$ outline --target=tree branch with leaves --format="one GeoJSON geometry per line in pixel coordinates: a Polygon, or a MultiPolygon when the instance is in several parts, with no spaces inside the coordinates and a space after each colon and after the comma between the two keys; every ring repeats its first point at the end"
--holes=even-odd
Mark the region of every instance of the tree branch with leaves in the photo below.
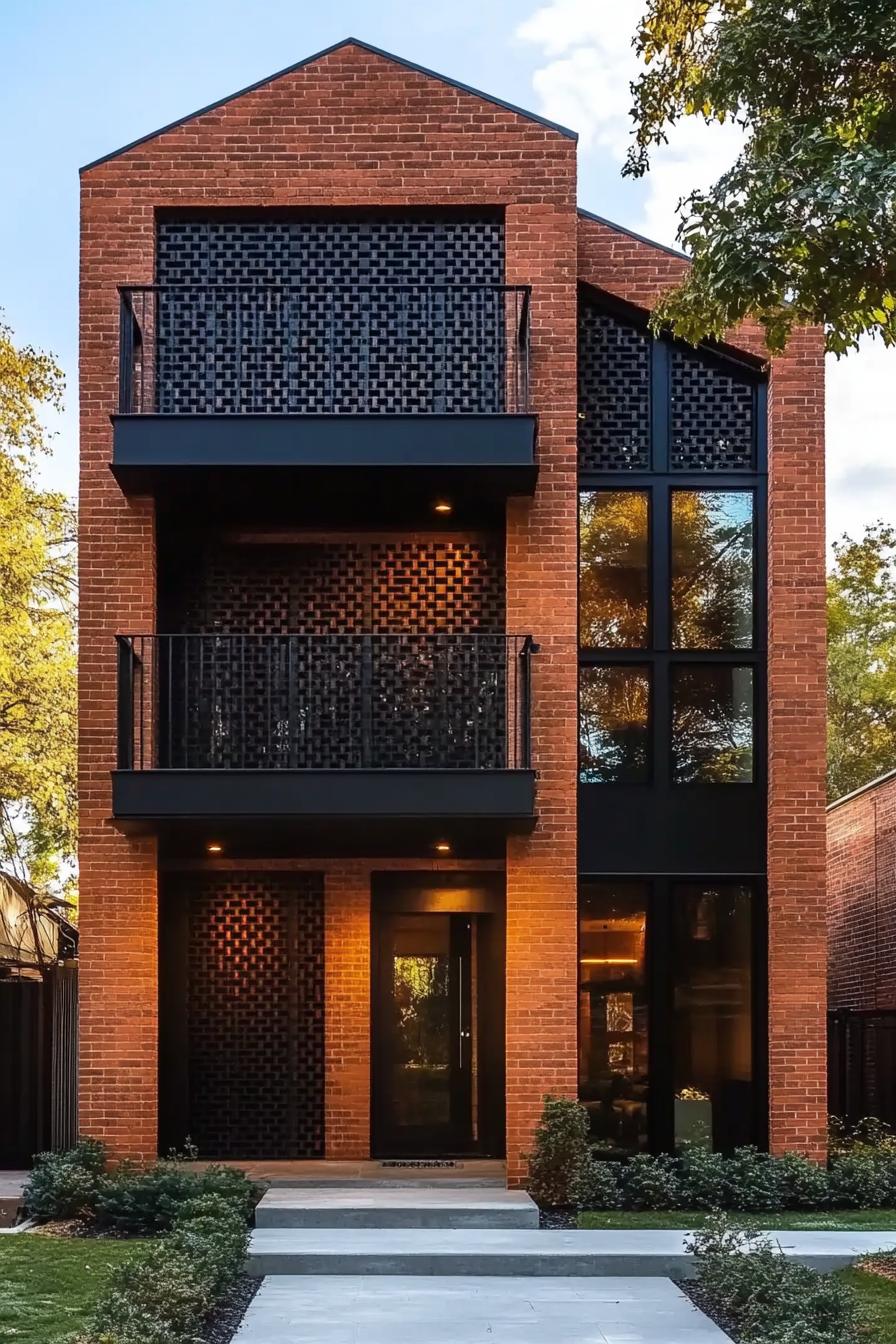
{"type": "Polygon", "coordinates": [[[839,354],[856,347],[861,336],[874,333],[890,345],[896,344],[896,6],[889,0],[744,0],[650,0],[634,42],[648,68],[633,85],[635,139],[623,172],[638,178],[649,170],[651,150],[666,141],[670,130],[685,115],[740,125],[746,138],[734,165],[709,190],[692,192],[682,202],[678,237],[694,261],[686,279],[657,306],[653,323],[692,343],[715,337],[752,315],[762,324],[770,352],[781,352],[794,326],[823,325],[828,350],[839,354]]]}

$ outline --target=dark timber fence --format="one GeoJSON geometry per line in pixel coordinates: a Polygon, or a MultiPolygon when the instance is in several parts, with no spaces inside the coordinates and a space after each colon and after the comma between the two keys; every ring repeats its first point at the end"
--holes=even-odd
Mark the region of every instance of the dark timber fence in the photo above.
{"type": "Polygon", "coordinates": [[[867,1116],[875,1116],[896,1129],[896,1009],[867,1011],[839,1010],[830,1013],[828,1020],[828,1046],[829,1111],[853,1124],[867,1116]]]}

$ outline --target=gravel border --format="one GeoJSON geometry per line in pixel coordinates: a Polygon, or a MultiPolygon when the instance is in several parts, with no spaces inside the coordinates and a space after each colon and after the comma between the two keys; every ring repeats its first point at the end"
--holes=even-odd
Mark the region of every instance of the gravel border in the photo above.
{"type": "Polygon", "coordinates": [[[713,1306],[706,1291],[694,1280],[675,1280],[676,1286],[691,1300],[694,1305],[710,1319],[728,1336],[737,1343],[739,1337],[735,1332],[734,1323],[722,1313],[713,1306]]]}
{"type": "Polygon", "coordinates": [[[575,1230],[578,1225],[577,1211],[571,1208],[539,1208],[539,1225],[540,1229],[563,1230],[575,1230]]]}
{"type": "Polygon", "coordinates": [[[206,1320],[198,1338],[205,1344],[230,1344],[243,1320],[247,1310],[261,1283],[261,1279],[241,1274],[226,1297],[206,1320]]]}

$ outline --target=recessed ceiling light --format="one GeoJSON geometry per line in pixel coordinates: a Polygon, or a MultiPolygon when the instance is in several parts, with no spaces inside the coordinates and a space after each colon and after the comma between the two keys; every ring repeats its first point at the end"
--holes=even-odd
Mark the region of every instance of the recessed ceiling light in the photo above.
{"type": "Polygon", "coordinates": [[[206,844],[206,849],[209,854],[220,854],[223,850],[222,844],[217,842],[210,842],[206,844]]]}
{"type": "Polygon", "coordinates": [[[435,844],[435,849],[437,853],[444,854],[450,854],[451,850],[451,846],[449,842],[445,841],[440,841],[435,844]]]}
{"type": "Polygon", "coordinates": [[[447,515],[452,513],[453,509],[453,506],[451,502],[445,499],[437,501],[434,505],[434,511],[439,514],[447,515]]]}

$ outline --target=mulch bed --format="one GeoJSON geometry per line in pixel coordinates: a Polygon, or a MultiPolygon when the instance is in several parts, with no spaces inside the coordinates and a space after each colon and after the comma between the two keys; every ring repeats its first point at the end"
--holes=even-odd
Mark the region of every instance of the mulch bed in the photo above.
{"type": "Polygon", "coordinates": [[[573,1230],[578,1227],[576,1210],[569,1208],[539,1208],[539,1225],[541,1229],[564,1230],[573,1230]]]}
{"type": "Polygon", "coordinates": [[[229,1344],[233,1339],[262,1280],[241,1274],[226,1298],[206,1321],[199,1337],[205,1344],[229,1344]]]}
{"type": "Polygon", "coordinates": [[[712,1306],[707,1293],[695,1280],[676,1280],[676,1285],[694,1304],[701,1311],[708,1317],[733,1340],[737,1341],[738,1337],[735,1331],[734,1323],[721,1312],[712,1306]]]}

